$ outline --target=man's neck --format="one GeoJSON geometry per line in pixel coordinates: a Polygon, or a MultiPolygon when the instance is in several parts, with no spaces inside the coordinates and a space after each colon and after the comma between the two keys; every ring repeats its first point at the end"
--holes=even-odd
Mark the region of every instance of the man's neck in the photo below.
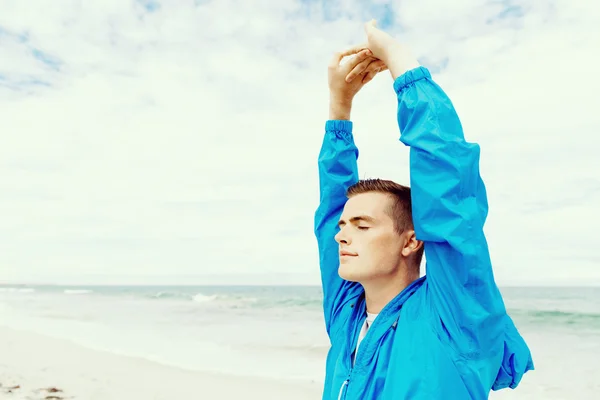
{"type": "Polygon", "coordinates": [[[365,296],[367,312],[378,315],[385,306],[408,286],[417,279],[420,278],[418,274],[399,273],[397,276],[391,278],[389,277],[372,282],[364,283],[362,284],[365,290],[365,296]]]}

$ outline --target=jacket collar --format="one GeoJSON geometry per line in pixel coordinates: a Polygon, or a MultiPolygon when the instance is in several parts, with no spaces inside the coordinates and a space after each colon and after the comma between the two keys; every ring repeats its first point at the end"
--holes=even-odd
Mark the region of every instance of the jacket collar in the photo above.
{"type": "MultiPolygon", "coordinates": [[[[391,328],[396,328],[402,306],[425,282],[426,277],[423,276],[410,284],[389,302],[380,312],[361,343],[361,349],[357,356],[360,359],[371,359],[371,353],[376,349],[381,337],[391,328]]],[[[366,317],[366,307],[365,296],[364,291],[357,300],[352,318],[354,319],[354,324],[349,324],[350,330],[348,340],[350,346],[349,353],[353,352],[357,344],[358,335],[366,317]]],[[[361,368],[362,363],[357,360],[356,367],[361,368]]]]}

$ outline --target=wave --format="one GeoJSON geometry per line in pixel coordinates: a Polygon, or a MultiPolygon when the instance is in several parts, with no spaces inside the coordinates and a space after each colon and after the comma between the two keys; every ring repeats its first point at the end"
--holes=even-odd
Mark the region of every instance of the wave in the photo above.
{"type": "Polygon", "coordinates": [[[192,297],[192,301],[201,303],[210,302],[217,299],[219,297],[216,295],[205,295],[201,293],[197,293],[192,297]]]}
{"type": "Polygon", "coordinates": [[[516,316],[523,317],[540,322],[546,321],[547,322],[572,325],[570,324],[582,324],[593,325],[600,324],[600,313],[581,312],[571,311],[549,310],[516,309],[509,311],[510,314],[516,316]]]}
{"type": "Polygon", "coordinates": [[[206,295],[202,293],[197,293],[193,294],[182,292],[158,291],[160,292],[153,293],[146,296],[152,299],[161,300],[185,300],[203,303],[204,302],[209,302],[215,300],[222,296],[214,295],[206,295]]]}
{"type": "Polygon", "coordinates": [[[272,303],[279,306],[288,307],[294,307],[307,308],[322,307],[322,300],[319,298],[301,298],[295,297],[297,298],[289,298],[277,299],[272,303]]]}
{"type": "Polygon", "coordinates": [[[172,292],[165,291],[161,291],[156,293],[155,293],[148,296],[148,297],[156,299],[165,299],[172,298],[181,297],[180,294],[172,292]]]}
{"type": "Polygon", "coordinates": [[[214,303],[225,307],[236,308],[245,307],[258,302],[256,297],[243,296],[223,294],[208,294],[200,292],[194,293],[186,292],[164,291],[159,291],[159,292],[148,294],[145,297],[156,300],[161,300],[165,301],[170,300],[191,301],[197,303],[214,303]]]}

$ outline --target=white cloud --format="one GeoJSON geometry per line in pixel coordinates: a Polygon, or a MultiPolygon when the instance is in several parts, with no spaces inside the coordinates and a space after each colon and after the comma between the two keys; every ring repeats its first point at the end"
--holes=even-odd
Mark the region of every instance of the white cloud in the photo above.
{"type": "MultiPolygon", "coordinates": [[[[470,140],[482,145],[482,169],[491,201],[487,229],[499,282],[600,282],[594,246],[599,212],[598,137],[600,114],[594,109],[600,63],[592,54],[600,42],[596,27],[600,14],[592,3],[582,1],[481,3],[471,0],[443,4],[431,1],[328,2],[206,1],[137,2],[99,1],[84,4],[67,0],[34,6],[16,0],[3,2],[0,18],[0,104],[2,111],[2,134],[0,140],[0,250],[1,280],[162,280],[191,282],[190,276],[212,274],[245,282],[276,279],[318,283],[316,244],[312,234],[312,218],[317,199],[316,160],[327,115],[326,65],[333,51],[363,40],[362,22],[375,16],[383,27],[409,43],[455,102],[470,140]]],[[[386,73],[372,82],[356,100],[353,114],[362,176],[384,176],[408,183],[408,149],[399,144],[391,79],[386,73]]]]}

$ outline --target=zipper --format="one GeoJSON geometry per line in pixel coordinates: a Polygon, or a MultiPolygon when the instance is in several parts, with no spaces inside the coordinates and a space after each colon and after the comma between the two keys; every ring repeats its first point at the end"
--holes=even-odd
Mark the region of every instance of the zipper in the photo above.
{"type": "MultiPolygon", "coordinates": [[[[340,388],[338,398],[337,400],[341,400],[345,399],[345,394],[347,393],[347,389],[350,381],[350,378],[354,369],[354,365],[353,364],[349,371],[347,379],[343,381],[343,382],[340,388]]],[[[396,319],[392,325],[387,329],[384,335],[388,333],[391,330],[396,329],[398,319],[396,319]]],[[[355,357],[354,364],[356,363],[356,359],[358,354],[356,354],[355,357]]],[[[366,336],[366,334],[364,339],[363,337],[363,341],[365,340],[366,336]]],[[[368,336],[369,332],[367,332],[368,336]]]]}
{"type": "Polygon", "coordinates": [[[344,390],[347,386],[349,382],[349,379],[346,379],[342,384],[339,393],[338,400],[342,400],[342,397],[344,393],[344,390]]]}
{"type": "MultiPolygon", "coordinates": [[[[383,339],[388,334],[390,330],[396,330],[401,311],[403,305],[420,286],[426,277],[422,277],[403,290],[396,300],[401,302],[398,312],[393,323],[384,330],[379,326],[385,323],[381,317],[376,318],[363,339],[361,343],[362,352],[356,352],[353,360],[352,353],[356,351],[358,337],[363,324],[356,324],[353,331],[348,331],[346,338],[348,343],[352,343],[350,349],[350,354],[345,363],[348,371],[348,375],[341,385],[337,400],[343,400],[346,396],[351,378],[356,365],[360,365],[358,362],[358,358],[364,359],[365,355],[363,354],[370,346],[373,340],[374,331],[381,329],[382,330],[379,334],[379,339],[383,339]]],[[[360,304],[360,306],[356,307],[350,318],[356,318],[357,316],[366,312],[366,303],[364,297],[360,300],[358,300],[353,304],[360,304]]],[[[389,311],[386,313],[388,307],[395,307],[398,305],[388,303],[380,313],[380,317],[383,314],[389,318],[392,316],[389,311]]]]}
{"type": "MultiPolygon", "coordinates": [[[[338,396],[338,400],[342,400],[345,399],[347,393],[350,380],[354,369],[355,359],[353,360],[352,354],[356,351],[356,347],[362,324],[356,324],[353,331],[349,329],[347,339],[348,343],[352,343],[349,349],[349,356],[346,360],[346,366],[348,371],[348,375],[341,385],[338,396]]],[[[354,313],[355,314],[350,317],[353,318],[357,315],[364,314],[366,311],[366,303],[363,301],[361,305],[355,308],[354,313]]],[[[353,304],[357,305],[358,301],[353,304]]]]}

